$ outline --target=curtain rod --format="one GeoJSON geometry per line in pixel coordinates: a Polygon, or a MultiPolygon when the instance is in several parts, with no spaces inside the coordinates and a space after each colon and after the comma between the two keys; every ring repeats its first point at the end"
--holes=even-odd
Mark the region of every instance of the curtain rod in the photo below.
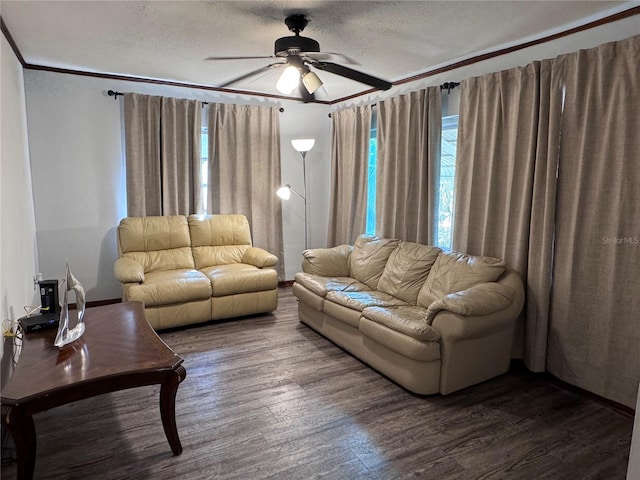
{"type": "MultiPolygon", "coordinates": [[[[449,94],[451,90],[459,86],[461,82],[446,82],[440,85],[440,90],[447,90],[448,95],[449,94]]],[[[327,117],[332,118],[332,114],[330,112],[327,117]]],[[[373,104],[372,107],[373,108],[377,105],[373,104]]]]}
{"type": "MultiPolygon", "coordinates": [[[[108,96],[113,96],[116,101],[118,96],[123,96],[124,94],[124,93],[112,90],[108,90],[107,92],[108,96]]],[[[204,105],[208,105],[208,102],[204,101],[202,102],[200,102],[204,105]]]]}
{"type": "MultiPolygon", "coordinates": [[[[112,90],[108,90],[107,92],[108,96],[113,97],[117,100],[118,95],[119,96],[123,96],[125,94],[124,93],[112,90]]],[[[282,107],[280,107],[278,111],[282,113],[286,110],[282,107]]],[[[207,105],[210,103],[203,100],[202,105],[207,105]]]]}
{"type": "Polygon", "coordinates": [[[460,85],[460,82],[446,82],[441,85],[440,84],[440,89],[443,90],[447,90],[447,93],[450,93],[450,91],[460,85]]]}

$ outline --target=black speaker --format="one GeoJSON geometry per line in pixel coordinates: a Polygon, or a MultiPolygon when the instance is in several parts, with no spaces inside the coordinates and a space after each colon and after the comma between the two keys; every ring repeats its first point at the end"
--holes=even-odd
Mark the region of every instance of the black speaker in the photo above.
{"type": "Polygon", "coordinates": [[[52,313],[59,314],[60,313],[58,280],[44,280],[39,282],[38,283],[40,288],[41,304],[40,314],[52,313]]]}

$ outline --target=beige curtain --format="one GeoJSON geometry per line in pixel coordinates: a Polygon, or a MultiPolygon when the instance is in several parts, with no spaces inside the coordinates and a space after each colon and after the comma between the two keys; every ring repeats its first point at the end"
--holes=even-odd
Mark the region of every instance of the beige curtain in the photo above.
{"type": "Polygon", "coordinates": [[[126,159],[127,216],[162,215],[162,197],[160,131],[161,105],[162,97],[125,93],[124,98],[124,112],[126,159]]]}
{"type": "Polygon", "coordinates": [[[561,379],[633,408],[640,379],[640,79],[640,35],[626,40],[558,58],[558,68],[563,70],[566,81],[566,97],[562,125],[562,141],[559,170],[556,232],[548,370],[561,379]]]}
{"type": "Polygon", "coordinates": [[[201,186],[202,182],[200,166],[201,146],[200,138],[201,126],[201,103],[197,101],[126,93],[124,99],[126,159],[127,204],[127,216],[172,215],[198,213],[198,208],[201,204],[201,186]]]}
{"type": "Polygon", "coordinates": [[[162,185],[163,211],[164,215],[203,213],[202,208],[201,136],[202,125],[201,116],[202,107],[200,102],[196,101],[163,97],[161,109],[161,131],[162,185]]]}
{"type": "Polygon", "coordinates": [[[277,255],[280,260],[277,268],[280,278],[284,279],[284,254],[282,232],[282,216],[281,203],[275,193],[279,187],[281,179],[280,160],[280,138],[279,115],[277,107],[221,104],[208,104],[208,131],[209,171],[208,204],[211,213],[238,213],[246,215],[251,225],[253,244],[277,255]]]}
{"type": "Polygon", "coordinates": [[[524,314],[518,325],[514,346],[514,356],[523,357],[527,366],[534,371],[543,371],[545,367],[553,244],[556,175],[562,100],[562,87],[552,71],[552,61],[542,61],[523,67],[464,80],[461,84],[461,100],[457,149],[455,214],[454,219],[453,248],[467,253],[500,257],[519,272],[525,282],[527,300],[524,314]]]}
{"type": "Polygon", "coordinates": [[[440,146],[441,138],[441,95],[439,87],[429,87],[428,89],[413,92],[382,101],[378,105],[378,133],[376,187],[376,234],[383,237],[399,239],[426,244],[435,244],[435,236],[437,212],[440,146]]]}
{"type": "Polygon", "coordinates": [[[366,231],[367,192],[367,177],[369,154],[369,147],[372,113],[371,106],[367,105],[338,111],[332,113],[332,154],[330,211],[328,241],[329,246],[336,246],[342,244],[353,244],[358,236],[366,231]]]}

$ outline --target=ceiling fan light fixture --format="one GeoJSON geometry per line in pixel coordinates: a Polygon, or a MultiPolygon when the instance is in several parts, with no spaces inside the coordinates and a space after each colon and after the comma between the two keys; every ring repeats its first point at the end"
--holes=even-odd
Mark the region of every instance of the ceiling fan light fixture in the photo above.
{"type": "Polygon", "coordinates": [[[299,85],[300,71],[294,66],[288,66],[283,72],[279,78],[276,84],[276,89],[282,93],[288,95],[292,93],[295,88],[299,85]]]}
{"type": "Polygon", "coordinates": [[[321,85],[322,87],[323,83],[320,79],[314,72],[309,71],[302,75],[302,80],[303,84],[308,92],[312,95],[321,85]]]}

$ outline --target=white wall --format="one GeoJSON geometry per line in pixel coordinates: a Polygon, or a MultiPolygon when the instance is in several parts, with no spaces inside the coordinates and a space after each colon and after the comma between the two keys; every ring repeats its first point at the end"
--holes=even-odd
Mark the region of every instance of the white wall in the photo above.
{"type": "MultiPolygon", "coordinates": [[[[122,96],[117,101],[105,94],[107,90],[199,99],[203,101],[283,106],[285,110],[281,115],[282,181],[302,190],[302,169],[299,154],[291,146],[290,139],[311,136],[317,139],[316,146],[308,155],[308,193],[310,208],[310,245],[324,245],[326,239],[328,208],[325,187],[329,181],[330,130],[329,107],[321,105],[306,105],[296,102],[228,95],[201,90],[112,80],[31,70],[26,70],[25,75],[40,270],[46,279],[63,277],[65,259],[69,259],[71,269],[83,285],[89,301],[119,298],[121,291],[112,271],[117,254],[115,228],[126,213],[126,193],[122,125],[122,96]]],[[[292,279],[299,268],[304,235],[304,210],[299,208],[302,202],[293,198],[283,206],[285,249],[285,279],[292,279]]]]}
{"type": "MultiPolygon", "coordinates": [[[[0,34],[1,38],[0,53],[1,60],[0,75],[0,104],[1,108],[0,125],[0,309],[2,320],[15,320],[24,315],[23,306],[39,302],[39,296],[34,286],[33,278],[37,270],[36,243],[36,229],[35,225],[28,143],[24,85],[22,67],[13,53],[4,36],[0,34]]],[[[2,369],[2,379],[7,380],[7,359],[11,354],[11,343],[0,342],[0,348],[3,354],[2,369]]]]}
{"type": "MultiPolygon", "coordinates": [[[[282,184],[289,184],[298,192],[303,193],[303,171],[301,155],[291,146],[291,140],[297,138],[316,138],[316,143],[306,157],[307,199],[309,233],[308,244],[309,248],[326,247],[328,228],[330,172],[331,174],[330,143],[331,121],[328,115],[331,109],[324,105],[295,103],[287,106],[281,117],[282,184]]],[[[290,200],[283,203],[284,243],[285,251],[285,279],[293,280],[296,272],[300,271],[301,253],[304,249],[304,203],[299,197],[292,195],[290,200]]]]}

